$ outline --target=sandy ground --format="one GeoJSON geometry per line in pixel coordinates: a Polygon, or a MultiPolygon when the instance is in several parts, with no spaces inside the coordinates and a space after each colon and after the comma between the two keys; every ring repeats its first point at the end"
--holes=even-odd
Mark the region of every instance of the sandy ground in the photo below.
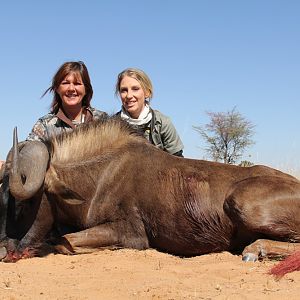
{"type": "Polygon", "coordinates": [[[0,263],[1,276],[0,285],[0,299],[138,299],[282,299],[299,299],[300,287],[300,272],[290,273],[278,281],[266,273],[276,262],[272,261],[249,263],[242,262],[240,256],[236,256],[226,252],[183,259],[152,250],[143,251],[131,250],[120,250],[114,251],[106,250],[90,254],[83,254],[75,256],[51,255],[41,258],[25,259],[13,264],[0,263]]]}

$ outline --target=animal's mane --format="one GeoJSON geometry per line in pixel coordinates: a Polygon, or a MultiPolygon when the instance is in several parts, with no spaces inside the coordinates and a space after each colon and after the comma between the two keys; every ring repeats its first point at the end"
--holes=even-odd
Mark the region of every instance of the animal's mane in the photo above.
{"type": "Polygon", "coordinates": [[[145,142],[147,140],[143,138],[142,133],[122,119],[118,116],[106,116],[83,125],[77,127],[72,131],[65,132],[52,138],[48,141],[49,145],[49,151],[52,158],[52,163],[59,162],[78,161],[84,158],[87,159],[99,155],[105,151],[113,151],[113,149],[118,148],[123,145],[134,141],[145,142]]]}

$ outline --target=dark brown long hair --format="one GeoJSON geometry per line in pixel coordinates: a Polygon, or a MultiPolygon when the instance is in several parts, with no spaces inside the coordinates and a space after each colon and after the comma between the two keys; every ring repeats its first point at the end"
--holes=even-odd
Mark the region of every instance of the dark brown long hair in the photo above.
{"type": "Polygon", "coordinates": [[[81,76],[81,80],[82,80],[85,87],[86,93],[82,101],[82,106],[89,107],[93,94],[93,90],[87,68],[82,61],[78,61],[74,62],[73,61],[69,62],[66,62],[62,65],[60,67],[54,76],[52,80],[52,85],[46,90],[42,96],[43,97],[49,92],[54,94],[53,99],[51,105],[51,112],[56,113],[62,105],[62,101],[57,91],[58,87],[67,75],[74,72],[81,76]]]}

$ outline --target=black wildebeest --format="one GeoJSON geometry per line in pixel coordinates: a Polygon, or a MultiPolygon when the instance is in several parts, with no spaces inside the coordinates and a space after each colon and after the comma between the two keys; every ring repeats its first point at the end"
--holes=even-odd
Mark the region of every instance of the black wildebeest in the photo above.
{"type": "Polygon", "coordinates": [[[9,190],[17,202],[33,201],[38,204],[33,224],[29,226],[18,240],[9,249],[6,260],[12,260],[29,255],[36,243],[42,241],[54,223],[70,225],[77,230],[62,236],[56,247],[61,253],[80,253],[99,248],[126,248],[145,249],[150,247],[180,256],[191,256],[220,251],[242,252],[243,259],[254,261],[261,257],[288,254],[300,247],[300,183],[296,178],[266,166],[241,167],[213,162],[175,157],[152,146],[126,123],[117,118],[110,118],[92,123],[52,139],[45,145],[39,142],[25,143],[19,154],[18,147],[14,146],[8,165],[9,175],[9,190]]]}

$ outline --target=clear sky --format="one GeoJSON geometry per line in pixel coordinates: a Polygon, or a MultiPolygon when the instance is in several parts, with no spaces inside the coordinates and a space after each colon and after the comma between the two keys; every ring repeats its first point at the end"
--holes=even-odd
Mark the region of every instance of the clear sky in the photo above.
{"type": "Polygon", "coordinates": [[[205,158],[204,143],[192,127],[208,123],[206,111],[225,112],[235,107],[245,117],[256,125],[253,140],[257,143],[247,150],[243,159],[275,167],[292,173],[300,171],[300,117],[300,1],[296,0],[218,0],[150,0],[97,0],[54,0],[48,1],[35,0],[0,1],[0,48],[1,60],[0,83],[1,88],[0,149],[0,158],[4,160],[11,145],[13,127],[18,126],[19,140],[24,140],[38,118],[48,112],[52,96],[40,97],[49,86],[54,73],[64,61],[81,60],[85,62],[89,70],[94,90],[92,105],[111,114],[120,110],[120,101],[113,95],[117,73],[128,67],[136,67],[144,70],[153,81],[154,89],[153,107],[170,116],[185,145],[184,155],[191,158],[205,158]]]}

